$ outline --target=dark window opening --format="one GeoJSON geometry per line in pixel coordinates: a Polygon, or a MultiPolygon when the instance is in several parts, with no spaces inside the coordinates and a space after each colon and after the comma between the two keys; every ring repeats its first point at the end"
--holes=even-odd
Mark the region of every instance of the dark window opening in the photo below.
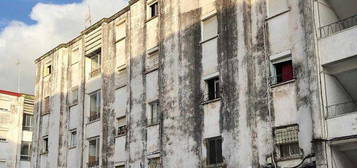
{"type": "Polygon", "coordinates": [[[291,80],[293,79],[293,70],[292,61],[290,60],[288,61],[287,61],[275,64],[274,65],[276,73],[276,83],[279,83],[291,80]]]}
{"type": "Polygon", "coordinates": [[[210,79],[206,81],[208,89],[208,93],[207,98],[209,100],[213,100],[219,98],[220,98],[219,82],[219,78],[217,77],[210,79]]]}
{"type": "Polygon", "coordinates": [[[47,69],[48,74],[51,74],[52,72],[52,67],[53,66],[49,65],[48,64],[47,69]]]}
{"type": "Polygon", "coordinates": [[[99,149],[100,151],[99,144],[99,138],[95,138],[91,140],[89,140],[89,148],[88,163],[88,167],[94,167],[99,165],[99,149]]]}
{"type": "Polygon", "coordinates": [[[222,138],[220,137],[215,137],[217,138],[212,138],[207,140],[207,161],[208,165],[214,165],[223,163],[222,148],[222,138]]]}
{"type": "Polygon", "coordinates": [[[30,161],[31,157],[31,142],[23,141],[22,141],[21,145],[21,149],[20,158],[21,160],[30,161]]]}
{"type": "Polygon", "coordinates": [[[48,151],[48,137],[44,138],[43,139],[43,153],[48,153],[49,149],[48,151]]]}
{"type": "Polygon", "coordinates": [[[151,6],[150,4],[150,8],[151,18],[154,17],[158,16],[158,2],[153,3],[151,6]]]}

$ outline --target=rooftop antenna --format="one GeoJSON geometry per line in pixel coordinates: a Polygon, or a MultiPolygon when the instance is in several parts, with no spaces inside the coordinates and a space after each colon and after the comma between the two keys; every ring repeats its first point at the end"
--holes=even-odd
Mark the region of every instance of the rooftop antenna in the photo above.
{"type": "Polygon", "coordinates": [[[85,28],[87,28],[91,26],[92,24],[91,12],[89,4],[87,4],[87,9],[88,9],[87,13],[85,17],[85,28]]]}
{"type": "Polygon", "coordinates": [[[20,71],[21,73],[20,68],[20,61],[18,58],[16,62],[17,70],[17,74],[18,72],[17,76],[18,80],[17,78],[17,93],[20,93],[20,71]]]}

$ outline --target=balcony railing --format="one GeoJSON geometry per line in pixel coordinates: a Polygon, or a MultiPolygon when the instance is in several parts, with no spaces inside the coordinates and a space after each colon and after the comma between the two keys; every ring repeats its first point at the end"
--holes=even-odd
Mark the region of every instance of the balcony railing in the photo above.
{"type": "Polygon", "coordinates": [[[347,102],[331,105],[327,106],[328,116],[329,118],[334,117],[345,114],[355,112],[357,112],[357,102],[353,101],[349,101],[351,102],[347,102]]]}
{"type": "Polygon", "coordinates": [[[341,31],[343,30],[357,25],[357,15],[356,15],[349,17],[338,21],[327,25],[320,28],[320,37],[323,38],[331,35],[341,31]]]}
{"type": "Polygon", "coordinates": [[[91,72],[90,73],[90,77],[92,78],[99,75],[101,73],[101,69],[99,68],[97,69],[96,69],[91,72]]]}

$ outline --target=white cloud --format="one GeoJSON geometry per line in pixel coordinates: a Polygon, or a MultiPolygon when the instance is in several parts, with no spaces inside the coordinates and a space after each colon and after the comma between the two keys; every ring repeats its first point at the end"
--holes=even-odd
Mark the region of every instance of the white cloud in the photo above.
{"type": "Polygon", "coordinates": [[[33,25],[26,25],[25,23],[17,21],[11,21],[9,25],[0,32],[0,89],[17,91],[17,72],[16,61],[20,59],[21,88],[21,92],[29,93],[33,93],[34,87],[35,71],[34,60],[59,44],[66,42],[79,35],[82,30],[84,30],[85,22],[85,18],[88,13],[88,6],[90,7],[91,15],[93,23],[104,17],[109,17],[127,5],[127,0],[84,0],[83,2],[63,5],[47,4],[39,3],[35,6],[34,6],[30,15],[37,23],[33,25]]]}

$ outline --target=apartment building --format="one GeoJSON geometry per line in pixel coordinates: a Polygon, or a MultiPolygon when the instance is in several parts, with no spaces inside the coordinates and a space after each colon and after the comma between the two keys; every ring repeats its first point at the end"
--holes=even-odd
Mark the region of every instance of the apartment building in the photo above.
{"type": "Polygon", "coordinates": [[[199,0],[195,1],[183,0],[130,0],[128,6],[109,18],[105,18],[86,29],[77,37],[67,43],[61,44],[36,60],[36,76],[35,127],[32,157],[32,167],[99,167],[172,168],[193,167],[215,168],[219,167],[236,168],[278,167],[315,168],[354,168],[357,151],[355,137],[357,133],[354,101],[356,97],[356,42],[356,5],[354,1],[320,0],[199,0]]]}
{"type": "Polygon", "coordinates": [[[2,90],[0,90],[0,168],[30,168],[31,152],[32,133],[33,115],[33,111],[34,97],[30,95],[2,90]]]}

